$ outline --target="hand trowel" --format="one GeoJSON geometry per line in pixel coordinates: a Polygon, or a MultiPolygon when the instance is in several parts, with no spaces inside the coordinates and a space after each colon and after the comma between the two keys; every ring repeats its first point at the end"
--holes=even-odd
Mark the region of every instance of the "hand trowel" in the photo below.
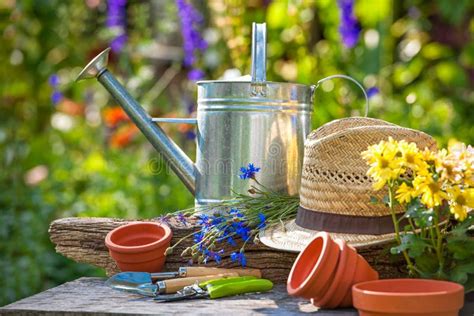
{"type": "Polygon", "coordinates": [[[235,273],[239,276],[254,276],[261,279],[261,271],[258,269],[230,269],[206,267],[181,267],[175,272],[162,272],[158,273],[138,272],[121,272],[111,277],[106,281],[106,285],[113,287],[123,286],[136,288],[139,284],[154,283],[158,281],[179,278],[184,278],[205,276],[229,273],[235,273]]]}
{"type": "Polygon", "coordinates": [[[153,297],[159,294],[166,294],[175,293],[181,290],[185,287],[197,283],[229,277],[239,277],[238,273],[225,273],[203,276],[187,277],[158,281],[156,284],[148,282],[139,284],[135,283],[117,282],[109,279],[105,284],[115,289],[125,291],[136,294],[153,297]]]}

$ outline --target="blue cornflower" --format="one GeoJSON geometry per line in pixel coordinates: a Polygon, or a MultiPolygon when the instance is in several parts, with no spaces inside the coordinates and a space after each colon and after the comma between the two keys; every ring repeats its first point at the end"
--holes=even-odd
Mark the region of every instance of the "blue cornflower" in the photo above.
{"type": "Polygon", "coordinates": [[[231,246],[235,247],[237,245],[234,239],[230,236],[227,238],[227,243],[231,246]]]}
{"type": "Polygon", "coordinates": [[[178,220],[185,225],[187,225],[187,221],[186,216],[182,213],[178,213],[177,216],[178,220]]]}
{"type": "Polygon", "coordinates": [[[375,87],[371,87],[366,91],[368,98],[370,98],[378,94],[379,93],[379,89],[378,88],[374,86],[375,87]]]}
{"type": "Polygon", "coordinates": [[[262,229],[266,227],[266,218],[264,214],[263,213],[259,213],[258,215],[260,222],[258,226],[257,227],[258,229],[262,229]]]}
{"type": "Polygon", "coordinates": [[[204,214],[199,214],[201,215],[197,215],[198,221],[197,221],[199,225],[202,225],[207,227],[211,225],[211,221],[208,215],[204,214]]]}
{"type": "Polygon", "coordinates": [[[354,0],[339,0],[337,1],[340,11],[340,19],[339,32],[342,38],[342,42],[345,47],[349,48],[353,48],[357,44],[361,30],[360,26],[354,14],[353,10],[354,4],[354,0]]]}
{"type": "Polygon", "coordinates": [[[250,236],[249,234],[250,230],[248,227],[241,223],[238,223],[241,225],[238,225],[236,229],[236,233],[240,236],[242,240],[247,241],[249,240],[250,236]]]}
{"type": "Polygon", "coordinates": [[[232,262],[234,262],[238,261],[240,256],[239,257],[240,253],[238,252],[233,252],[232,254],[231,252],[230,258],[232,262]]]}
{"type": "Polygon", "coordinates": [[[220,264],[222,259],[221,255],[224,253],[224,250],[222,249],[217,252],[214,252],[212,253],[213,259],[217,262],[215,263],[220,264]]]}
{"type": "Polygon", "coordinates": [[[238,176],[242,179],[248,179],[252,178],[253,179],[255,178],[255,174],[260,171],[261,168],[257,167],[255,167],[253,163],[249,163],[247,168],[245,167],[241,167],[240,170],[241,174],[238,176]]]}
{"type": "Polygon", "coordinates": [[[233,216],[233,217],[242,218],[245,216],[239,209],[232,208],[229,212],[229,214],[233,216]]]}
{"type": "Polygon", "coordinates": [[[200,243],[202,240],[204,236],[204,233],[200,232],[198,232],[193,235],[194,239],[193,239],[195,244],[200,243]]]}
{"type": "Polygon", "coordinates": [[[232,252],[230,256],[232,262],[236,262],[238,261],[242,267],[245,267],[247,264],[247,260],[243,252],[232,252]]]}
{"type": "Polygon", "coordinates": [[[239,260],[242,267],[246,267],[247,263],[247,260],[243,252],[241,252],[240,255],[240,260],[239,260]]]}

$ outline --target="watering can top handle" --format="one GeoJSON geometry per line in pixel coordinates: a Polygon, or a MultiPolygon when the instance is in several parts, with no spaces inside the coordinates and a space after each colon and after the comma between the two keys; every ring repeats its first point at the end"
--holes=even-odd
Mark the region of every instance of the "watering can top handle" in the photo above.
{"type": "Polygon", "coordinates": [[[365,99],[365,115],[363,116],[367,117],[368,116],[369,108],[369,99],[367,94],[364,88],[358,81],[351,77],[346,75],[340,74],[336,74],[321,79],[318,81],[314,87],[314,91],[318,88],[320,84],[328,80],[331,80],[336,78],[340,78],[349,80],[356,84],[362,91],[364,95],[365,99]]]}
{"type": "Polygon", "coordinates": [[[252,83],[262,83],[266,81],[266,23],[255,23],[255,21],[252,25],[252,45],[251,54],[252,60],[251,73],[251,77],[252,83]]]}

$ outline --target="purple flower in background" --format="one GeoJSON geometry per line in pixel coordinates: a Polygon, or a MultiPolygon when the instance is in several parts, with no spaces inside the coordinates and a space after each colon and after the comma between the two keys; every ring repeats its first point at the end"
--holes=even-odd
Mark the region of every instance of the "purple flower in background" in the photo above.
{"type": "Polygon", "coordinates": [[[52,86],[53,88],[57,88],[59,84],[59,76],[56,74],[54,74],[49,77],[48,81],[51,87],[52,86]]]}
{"type": "Polygon", "coordinates": [[[57,74],[53,74],[49,77],[48,81],[49,85],[53,88],[53,91],[51,95],[51,101],[53,105],[57,105],[63,98],[63,94],[60,92],[59,88],[60,80],[58,75],[57,74]]]}
{"type": "Polygon", "coordinates": [[[113,39],[110,44],[112,51],[116,52],[120,52],[126,43],[127,42],[126,27],[126,8],[127,0],[108,0],[107,15],[106,26],[117,31],[116,35],[113,39]]]}
{"type": "MultiPolygon", "coordinates": [[[[183,40],[184,60],[184,66],[191,67],[196,61],[196,54],[200,51],[204,51],[207,47],[207,43],[203,38],[199,31],[199,28],[202,24],[204,20],[202,15],[193,7],[193,5],[186,0],[176,0],[176,4],[178,9],[178,14],[181,21],[181,32],[183,40]]],[[[204,76],[203,71],[199,69],[193,69],[188,75],[189,80],[201,80],[204,76]]]]}
{"type": "Polygon", "coordinates": [[[370,98],[378,94],[379,93],[379,89],[378,88],[374,86],[375,87],[371,87],[366,91],[368,98],[370,98]]]}
{"type": "Polygon", "coordinates": [[[361,30],[360,26],[354,14],[353,8],[354,6],[354,0],[339,0],[337,1],[340,11],[340,20],[339,31],[342,38],[343,45],[348,48],[353,48],[357,44],[361,30]]]}
{"type": "Polygon", "coordinates": [[[188,79],[192,81],[197,81],[203,79],[205,76],[204,72],[202,70],[198,69],[192,69],[192,70],[188,72],[188,79]]]}
{"type": "Polygon", "coordinates": [[[51,100],[53,104],[53,105],[57,105],[62,99],[63,97],[62,93],[58,90],[54,90],[51,96],[51,100]]]}

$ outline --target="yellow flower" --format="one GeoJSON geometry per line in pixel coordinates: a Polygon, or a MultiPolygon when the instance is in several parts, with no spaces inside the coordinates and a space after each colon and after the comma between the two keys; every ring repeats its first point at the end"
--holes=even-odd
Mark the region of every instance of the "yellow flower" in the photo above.
{"type": "Polygon", "coordinates": [[[396,198],[400,204],[404,203],[408,203],[416,196],[416,192],[413,187],[408,186],[404,181],[399,187],[396,192],[396,198]]]}
{"type": "Polygon", "coordinates": [[[447,194],[442,190],[441,183],[434,180],[430,174],[426,176],[418,176],[414,179],[413,184],[416,191],[416,195],[421,195],[421,202],[430,208],[441,205],[443,201],[448,198],[447,194]]]}
{"type": "Polygon", "coordinates": [[[362,157],[366,160],[370,167],[366,174],[371,176],[375,182],[372,187],[376,190],[381,190],[387,182],[387,181],[397,179],[400,174],[404,172],[401,165],[401,161],[398,149],[398,143],[390,137],[388,141],[382,141],[378,144],[369,146],[367,150],[362,153],[362,157]]]}
{"type": "Polygon", "coordinates": [[[409,143],[403,140],[399,142],[399,149],[401,153],[402,162],[404,166],[416,171],[422,168],[427,168],[426,163],[423,159],[423,155],[418,148],[414,142],[409,143]]]}
{"type": "Polygon", "coordinates": [[[450,212],[454,215],[457,220],[462,221],[467,217],[467,213],[471,211],[474,207],[474,189],[472,188],[461,190],[459,186],[455,186],[448,189],[450,200],[450,212]]]}

